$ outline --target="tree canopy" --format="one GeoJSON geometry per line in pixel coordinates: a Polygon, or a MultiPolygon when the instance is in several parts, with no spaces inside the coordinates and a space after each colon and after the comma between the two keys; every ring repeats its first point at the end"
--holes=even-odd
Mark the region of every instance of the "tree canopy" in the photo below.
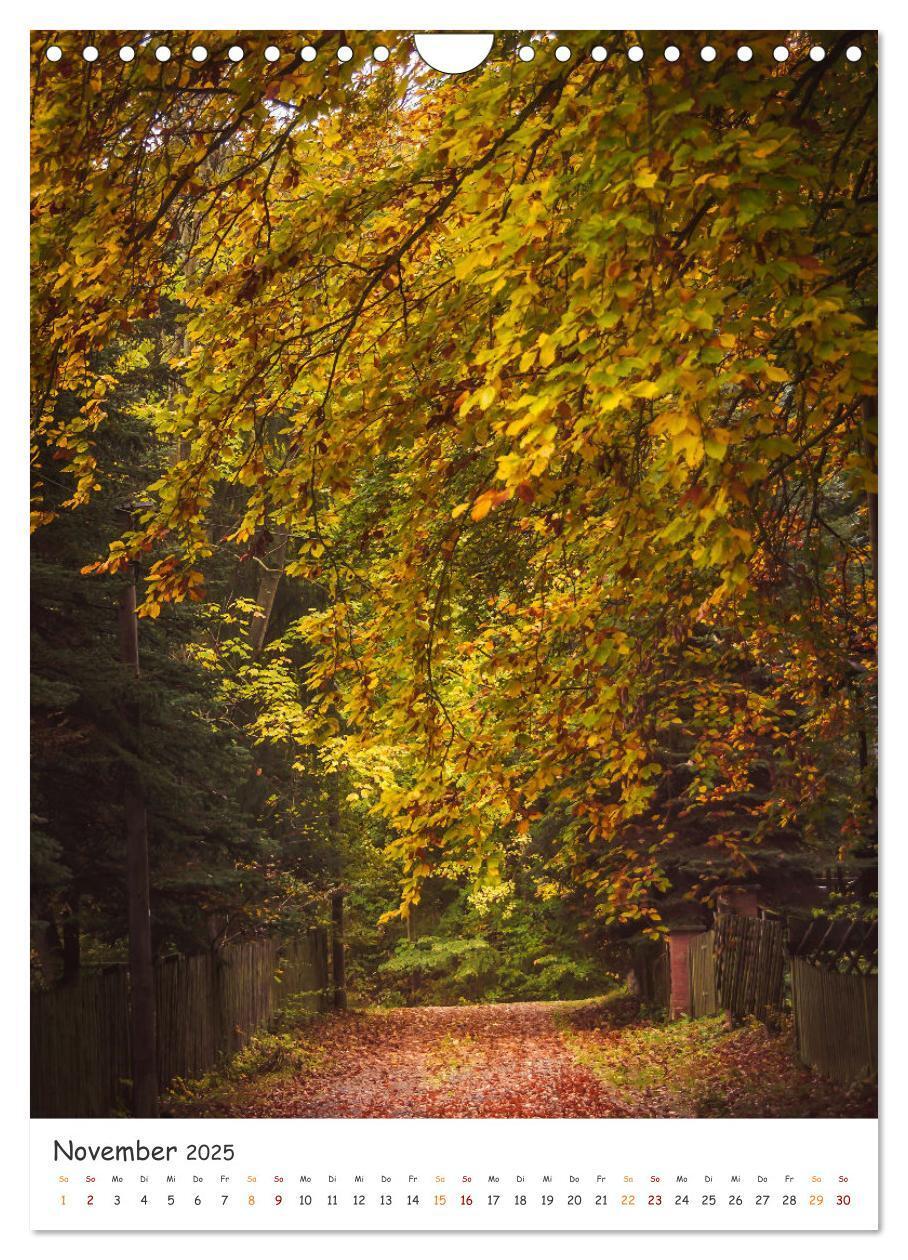
{"type": "Polygon", "coordinates": [[[66,35],[59,64],[35,40],[33,125],[34,517],[39,536],[88,511],[116,473],[108,435],[124,409],[158,457],[132,498],[134,515],[81,558],[85,584],[142,562],[142,617],[163,623],[183,601],[198,605],[184,655],[245,741],[281,763],[280,811],[310,800],[334,837],[378,825],[399,875],[403,914],[435,876],[494,885],[516,861],[537,871],[536,896],[574,900],[589,921],[658,931],[672,902],[704,899],[754,876],[783,890],[824,863],[873,860],[876,642],[875,429],[876,85],[872,39],[824,34],[825,59],[812,60],[810,33],[786,35],[790,59],[773,60],[778,34],[747,35],[753,60],[737,60],[738,37],[715,35],[716,61],[701,62],[689,35],[570,33],[571,59],[556,61],[554,36],[537,36],[534,61],[515,56],[527,36],[504,35],[479,71],[446,77],[421,64],[405,34],[352,38],[354,60],[337,63],[337,35],[317,35],[314,60],[261,58],[271,34],[144,33],[132,64],[105,46],[97,63],[81,62],[79,32],[66,35]],[[675,64],[660,55],[669,41],[683,49],[675,64]],[[383,64],[367,55],[378,41],[391,53],[383,64]]]}

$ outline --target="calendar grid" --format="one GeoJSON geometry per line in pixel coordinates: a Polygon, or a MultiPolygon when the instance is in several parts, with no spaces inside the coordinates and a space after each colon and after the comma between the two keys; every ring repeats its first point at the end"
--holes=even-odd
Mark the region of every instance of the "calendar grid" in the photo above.
{"type": "Polygon", "coordinates": [[[127,1228],[263,1230],[379,1229],[462,1230],[533,1229],[624,1230],[735,1229],[864,1230],[876,1228],[876,1121],[677,1121],[635,1122],[533,1121],[515,1122],[425,1121],[404,1136],[398,1121],[205,1122],[97,1123],[89,1128],[34,1121],[32,1148],[32,1224],[38,1230],[97,1230],[127,1228]]]}

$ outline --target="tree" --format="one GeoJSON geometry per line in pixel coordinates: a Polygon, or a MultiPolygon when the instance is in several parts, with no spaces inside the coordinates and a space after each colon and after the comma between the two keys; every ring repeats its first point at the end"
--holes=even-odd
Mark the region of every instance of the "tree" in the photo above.
{"type": "MultiPolygon", "coordinates": [[[[100,484],[92,433],[103,429],[110,377],[97,355],[130,320],[177,302],[182,336],[167,365],[181,391],[148,407],[148,421],[180,454],[147,488],[154,502],[92,568],[116,574],[136,555],[150,555],[142,612],[153,620],[169,602],[203,598],[206,573],[223,553],[279,538],[280,567],[307,603],[272,639],[272,659],[296,662],[295,687],[275,690],[257,727],[262,738],[317,750],[389,826],[403,871],[402,912],[438,868],[494,880],[510,848],[532,834],[549,854],[543,896],[580,888],[592,916],[657,931],[668,895],[710,898],[720,888],[791,860],[804,869],[873,848],[875,377],[875,75],[843,58],[854,34],[829,39],[825,61],[808,58],[809,35],[794,36],[789,62],[772,61],[773,35],[749,38],[756,56],[744,67],[725,37],[713,66],[661,60],[648,37],[627,33],[649,56],[519,62],[508,39],[480,72],[448,79],[406,59],[406,38],[391,39],[389,64],[322,68],[332,39],[320,36],[316,62],[191,63],[189,33],[163,68],[144,52],[128,75],[80,66],[77,78],[36,59],[36,427],[40,482],[47,455],[61,456],[78,508],[100,484]]],[[[37,524],[54,514],[42,499],[37,524]]]]}

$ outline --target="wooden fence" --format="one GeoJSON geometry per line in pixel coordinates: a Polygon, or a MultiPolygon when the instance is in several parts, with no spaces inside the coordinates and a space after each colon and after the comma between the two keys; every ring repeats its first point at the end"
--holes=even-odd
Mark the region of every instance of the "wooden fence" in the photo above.
{"type": "Polygon", "coordinates": [[[877,1062],[878,975],[833,971],[799,956],[791,960],[792,1001],[795,1014],[798,1049],[802,1061],[827,1077],[846,1083],[865,1079],[876,1074],[877,1062]]]}
{"type": "Polygon", "coordinates": [[[697,1018],[726,1010],[738,1018],[752,1014],[768,1022],[783,1008],[786,937],[791,979],[791,1001],[800,1059],[821,1074],[842,1082],[862,1081],[877,1072],[877,926],[825,919],[789,920],[786,930],[780,921],[728,914],[717,916],[715,929],[695,936],[689,946],[690,1013],[697,1018]]]}
{"type": "Polygon", "coordinates": [[[784,971],[784,932],[780,921],[732,914],[717,915],[715,930],[715,973],[718,1004],[736,1018],[753,1015],[762,1020],[770,1020],[782,1007],[784,971]]]}
{"type": "MultiPolygon", "coordinates": [[[[155,970],[158,1071],[162,1089],[177,1077],[191,1079],[217,1064],[223,1057],[241,1049],[254,1031],[267,1025],[292,1002],[303,1009],[318,1010],[326,1004],[329,979],[326,930],[314,929],[291,943],[265,939],[231,945],[219,951],[192,956],[171,956],[158,963],[155,970]]],[[[100,974],[83,976],[77,984],[31,995],[31,1097],[33,1117],[107,1117],[128,1110],[131,1069],[129,1037],[129,992],[127,967],[117,967],[100,974]]]]}

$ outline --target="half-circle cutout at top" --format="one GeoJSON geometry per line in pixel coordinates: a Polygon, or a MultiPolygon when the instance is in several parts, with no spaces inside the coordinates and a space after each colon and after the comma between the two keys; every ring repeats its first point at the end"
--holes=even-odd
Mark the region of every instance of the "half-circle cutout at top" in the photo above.
{"type": "Polygon", "coordinates": [[[484,62],[493,47],[494,35],[489,33],[443,33],[439,34],[419,34],[414,36],[415,46],[422,60],[435,70],[449,74],[462,73],[476,68],[484,62]]]}

